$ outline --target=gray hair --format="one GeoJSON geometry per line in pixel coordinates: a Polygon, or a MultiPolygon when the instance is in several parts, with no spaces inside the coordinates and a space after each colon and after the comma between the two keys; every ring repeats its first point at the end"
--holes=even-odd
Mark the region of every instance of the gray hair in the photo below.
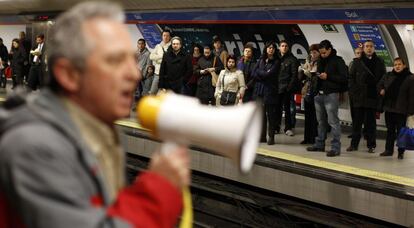
{"type": "Polygon", "coordinates": [[[181,38],[177,36],[173,36],[175,37],[171,38],[171,44],[174,40],[178,40],[182,46],[183,43],[181,38]]]}
{"type": "Polygon", "coordinates": [[[63,57],[67,59],[79,70],[83,70],[85,66],[85,62],[88,55],[92,50],[93,46],[88,40],[82,29],[84,22],[96,18],[103,18],[118,21],[122,23],[124,20],[124,14],[121,7],[117,4],[109,2],[84,2],[79,4],[78,4],[58,17],[54,26],[52,29],[52,36],[48,43],[49,66],[51,66],[57,58],[63,57]]]}

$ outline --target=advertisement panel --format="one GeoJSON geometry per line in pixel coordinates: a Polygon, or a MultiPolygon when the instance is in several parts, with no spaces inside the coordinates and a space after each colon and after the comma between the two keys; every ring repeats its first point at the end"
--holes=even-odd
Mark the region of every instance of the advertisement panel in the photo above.
{"type": "Polygon", "coordinates": [[[304,61],[308,54],[307,52],[309,45],[304,35],[297,24],[210,24],[136,24],[139,30],[147,41],[150,48],[154,48],[156,44],[161,41],[161,31],[167,29],[171,30],[174,36],[180,36],[183,40],[184,49],[189,52],[193,43],[212,46],[212,37],[217,34],[221,39],[223,44],[230,54],[237,56],[241,56],[243,52],[243,48],[246,43],[252,44],[255,49],[255,56],[258,58],[263,51],[266,41],[273,41],[278,42],[282,40],[287,40],[291,45],[292,53],[300,60],[304,61]]]}

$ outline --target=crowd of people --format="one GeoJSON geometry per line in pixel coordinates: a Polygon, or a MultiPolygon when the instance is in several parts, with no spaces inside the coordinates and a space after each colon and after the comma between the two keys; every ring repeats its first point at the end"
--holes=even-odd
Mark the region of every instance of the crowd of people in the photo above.
{"type": "MultiPolygon", "coordinates": [[[[186,148],[180,147],[163,154],[156,153],[150,161],[148,170],[141,173],[133,183],[127,184],[125,178],[125,158],[114,125],[116,120],[129,114],[133,99],[165,90],[196,97],[205,105],[234,105],[260,99],[264,109],[261,141],[270,145],[275,144],[275,134],[281,130],[283,111],[285,115],[284,134],[294,136],[295,112],[292,108],[293,94],[301,91],[305,101],[305,136],[302,144],[312,144],[307,151],[324,151],[328,131],[333,135],[330,149],[326,156],[338,156],[341,152],[341,128],[338,115],[338,108],[345,92],[349,91],[353,122],[352,141],[347,151],[357,151],[362,134],[367,139],[368,152],[374,152],[376,145],[376,111],[385,111],[387,130],[386,149],[380,156],[393,156],[395,138],[408,116],[414,115],[414,75],[410,72],[402,58],[395,58],[393,71],[386,73],[383,60],[376,55],[373,41],[366,41],[349,68],[328,39],[310,46],[310,56],[302,66],[290,51],[289,41],[267,42],[259,59],[253,57],[253,47],[247,44],[240,59],[229,55],[218,36],[213,37],[213,47],[194,44],[190,56],[183,51],[181,37],[172,37],[170,31],[163,31],[161,41],[152,52],[148,50],[144,39],[137,40],[138,51],[133,50],[129,33],[124,23],[122,9],[115,3],[83,2],[59,16],[54,26],[47,54],[49,79],[43,90],[25,99],[18,99],[0,109],[0,227],[174,227],[183,207],[180,190],[190,185],[190,158],[186,148]]],[[[22,33],[21,38],[13,40],[11,53],[0,42],[0,55],[3,68],[9,64],[12,69],[13,86],[25,85],[32,91],[43,85],[46,50],[43,34],[36,37],[36,48],[30,49],[22,33]]],[[[404,150],[400,147],[397,158],[403,159],[404,150]]]]}
{"type": "Polygon", "coordinates": [[[46,53],[45,37],[42,33],[36,36],[36,44],[32,47],[32,42],[26,38],[25,32],[21,31],[18,38],[14,38],[11,45],[10,52],[4,44],[2,38],[0,38],[0,87],[6,88],[7,83],[6,72],[8,67],[12,81],[12,90],[18,86],[25,86],[29,91],[36,90],[46,83],[46,71],[47,71],[45,62],[46,56],[44,53],[46,53]]]}
{"type": "MultiPolygon", "coordinates": [[[[144,74],[144,80],[137,86],[136,99],[149,94],[155,94],[160,90],[171,90],[177,93],[197,97],[202,104],[219,106],[226,105],[237,105],[244,102],[259,100],[263,103],[264,113],[261,141],[271,145],[275,144],[275,134],[280,133],[282,120],[284,114],[284,133],[289,136],[293,136],[296,123],[296,108],[293,94],[302,94],[305,112],[304,140],[300,144],[312,144],[306,151],[325,151],[325,141],[329,132],[332,134],[331,149],[326,152],[326,156],[338,156],[341,152],[341,128],[338,112],[339,106],[348,93],[352,120],[351,142],[346,151],[357,151],[361,137],[367,140],[367,151],[374,154],[376,146],[376,113],[385,111],[386,125],[388,129],[386,147],[380,156],[392,156],[395,139],[407,116],[414,114],[408,108],[411,98],[402,94],[400,87],[410,82],[412,76],[403,59],[398,57],[394,61],[393,71],[387,73],[384,61],[376,55],[374,42],[370,40],[365,41],[362,46],[355,49],[355,57],[348,67],[343,58],[339,56],[329,40],[324,40],[317,44],[310,45],[309,55],[304,64],[300,63],[290,51],[290,44],[287,40],[267,42],[259,59],[255,59],[253,46],[248,43],[244,46],[243,55],[238,58],[228,54],[217,35],[213,37],[211,45],[193,44],[189,54],[182,49],[183,45],[181,37],[172,37],[171,31],[165,30],[162,34],[162,42],[156,46],[153,52],[149,54],[143,38],[138,40],[137,60],[144,74]],[[151,61],[146,57],[141,58],[142,53],[147,53],[151,61]]],[[[403,159],[404,152],[401,148],[398,153],[398,158],[403,159]]]]}

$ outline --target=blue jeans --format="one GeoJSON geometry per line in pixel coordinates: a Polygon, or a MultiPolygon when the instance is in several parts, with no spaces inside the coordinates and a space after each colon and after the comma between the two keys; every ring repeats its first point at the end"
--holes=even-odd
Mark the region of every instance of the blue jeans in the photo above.
{"type": "Polygon", "coordinates": [[[327,137],[327,133],[328,123],[331,127],[331,131],[333,138],[331,142],[331,150],[336,152],[340,152],[341,146],[340,138],[341,136],[341,130],[340,121],[338,116],[339,102],[339,93],[333,93],[325,95],[317,95],[314,99],[317,120],[318,122],[318,135],[315,139],[314,147],[319,148],[325,148],[325,141],[327,137]]]}

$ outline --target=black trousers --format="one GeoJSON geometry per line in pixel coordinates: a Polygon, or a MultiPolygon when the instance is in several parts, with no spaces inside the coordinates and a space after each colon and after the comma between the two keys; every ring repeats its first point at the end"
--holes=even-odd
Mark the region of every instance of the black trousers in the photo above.
{"type": "Polygon", "coordinates": [[[406,115],[397,113],[389,112],[385,112],[385,120],[387,129],[387,133],[385,150],[388,152],[393,153],[394,149],[394,144],[399,132],[401,128],[405,126],[406,122],[406,115]]]}
{"type": "Polygon", "coordinates": [[[213,96],[213,98],[199,98],[200,103],[206,105],[210,105],[208,104],[215,106],[216,104],[216,100],[213,96]]]}
{"type": "Polygon", "coordinates": [[[28,77],[28,86],[31,90],[35,90],[43,85],[43,81],[42,68],[40,64],[38,65],[31,65],[28,77]]]}
{"type": "Polygon", "coordinates": [[[245,103],[253,100],[253,89],[249,89],[245,90],[245,93],[243,97],[243,103],[245,103]]]}
{"type": "Polygon", "coordinates": [[[274,137],[276,124],[276,105],[274,104],[265,104],[264,107],[263,117],[263,121],[261,137],[263,139],[267,138],[266,137],[266,131],[269,138],[274,137]]]}
{"type": "Polygon", "coordinates": [[[282,118],[283,110],[285,111],[285,127],[284,131],[290,130],[293,128],[292,123],[292,115],[290,107],[291,105],[291,97],[294,95],[290,93],[282,93],[277,96],[276,110],[276,129],[280,131],[281,126],[281,122],[282,118]]]}
{"type": "Polygon", "coordinates": [[[367,147],[370,148],[375,148],[376,146],[376,109],[355,107],[354,110],[353,129],[352,135],[351,146],[357,149],[361,138],[361,134],[362,126],[363,125],[366,130],[367,142],[367,147]]]}
{"type": "Polygon", "coordinates": [[[304,100],[305,112],[305,118],[304,137],[304,141],[305,141],[309,143],[314,143],[316,138],[318,134],[317,130],[318,122],[317,122],[315,106],[313,97],[308,99],[304,100]]]}
{"type": "Polygon", "coordinates": [[[7,80],[5,75],[4,74],[4,69],[0,69],[0,87],[5,88],[7,83],[7,80]]]}

